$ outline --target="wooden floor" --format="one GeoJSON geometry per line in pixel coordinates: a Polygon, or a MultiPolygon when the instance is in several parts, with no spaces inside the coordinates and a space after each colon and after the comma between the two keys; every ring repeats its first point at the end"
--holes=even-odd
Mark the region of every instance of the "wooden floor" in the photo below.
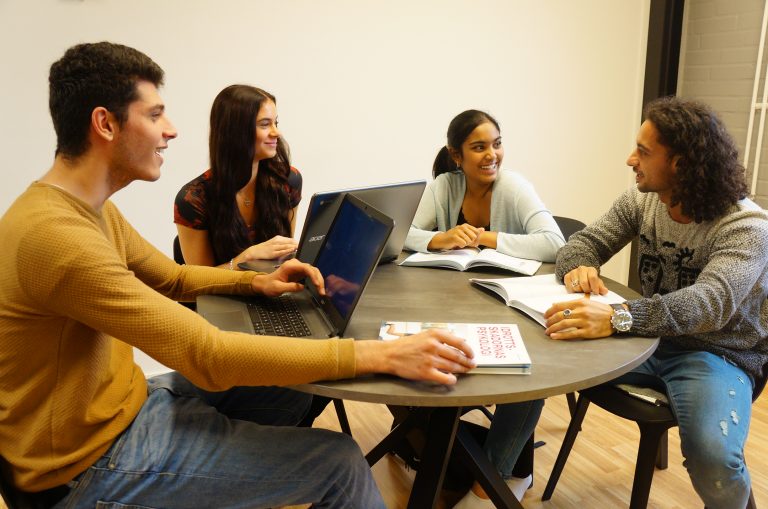
{"type": "MultiPolygon", "coordinates": [[[[564,396],[548,399],[536,432],[536,438],[546,443],[535,452],[534,485],[527,493],[522,503],[526,509],[583,509],[628,508],[639,435],[635,425],[607,413],[593,405],[589,408],[584,424],[552,499],[547,502],[541,501],[541,496],[569,421],[568,412],[564,396]]],[[[655,472],[648,509],[687,509],[704,507],[691,487],[685,470],[682,466],[676,427],[669,434],[669,469],[655,472]]],[[[768,399],[764,396],[754,405],[750,434],[746,450],[757,507],[768,508],[768,399]]],[[[391,417],[385,406],[347,401],[346,406],[354,436],[365,453],[369,450],[389,431],[391,417]]],[[[389,509],[405,509],[414,473],[405,468],[398,459],[387,456],[373,467],[373,473],[389,509]]],[[[330,405],[315,423],[316,427],[339,430],[334,407],[330,405]]],[[[446,492],[441,498],[439,509],[448,509],[456,499],[446,492]]],[[[473,412],[468,418],[477,422],[484,422],[478,412],[473,412]]],[[[0,499],[0,509],[6,506],[0,499]]]]}
{"type": "MultiPolygon", "coordinates": [[[[569,421],[565,396],[548,399],[536,432],[536,439],[546,443],[535,452],[534,486],[526,493],[523,504],[526,509],[571,509],[628,508],[639,438],[639,433],[635,424],[616,417],[593,405],[589,408],[584,423],[551,501],[543,502],[541,497],[569,421]]],[[[669,433],[669,468],[663,471],[655,470],[648,509],[679,509],[702,508],[703,504],[694,492],[682,463],[676,427],[669,433]]],[[[762,397],[753,407],[752,423],[746,451],[757,507],[768,507],[768,398],[762,397]]],[[[353,434],[365,453],[388,433],[391,420],[388,410],[382,405],[346,401],[345,405],[349,416],[353,434]]],[[[406,507],[414,472],[405,468],[398,458],[387,456],[373,467],[373,473],[389,509],[397,509],[406,507]]],[[[339,429],[334,408],[330,405],[315,423],[317,427],[339,429]]],[[[444,492],[438,508],[450,508],[456,497],[444,492]]],[[[470,420],[484,422],[479,412],[472,412],[470,420]]]]}

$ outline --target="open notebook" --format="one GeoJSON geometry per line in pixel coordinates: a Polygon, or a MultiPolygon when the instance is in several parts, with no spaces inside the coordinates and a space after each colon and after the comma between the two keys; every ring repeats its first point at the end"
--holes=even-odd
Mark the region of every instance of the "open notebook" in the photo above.
{"type": "MultiPolygon", "coordinates": [[[[496,279],[485,279],[477,278],[469,279],[472,283],[492,291],[499,295],[505,302],[509,306],[519,310],[531,317],[545,327],[544,313],[555,303],[583,298],[586,294],[580,293],[568,293],[565,287],[557,281],[554,274],[543,275],[527,277],[516,277],[496,279]]],[[[614,292],[610,291],[607,295],[591,294],[590,298],[608,304],[626,302],[624,298],[614,292]]]]}

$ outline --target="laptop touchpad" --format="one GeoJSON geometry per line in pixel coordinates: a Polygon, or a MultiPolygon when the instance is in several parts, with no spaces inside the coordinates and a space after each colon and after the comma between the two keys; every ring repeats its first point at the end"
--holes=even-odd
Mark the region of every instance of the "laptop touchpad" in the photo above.
{"type": "Polygon", "coordinates": [[[226,312],[210,312],[206,313],[206,319],[221,330],[243,332],[253,334],[254,331],[252,323],[248,320],[246,315],[240,311],[230,311],[226,312]]]}

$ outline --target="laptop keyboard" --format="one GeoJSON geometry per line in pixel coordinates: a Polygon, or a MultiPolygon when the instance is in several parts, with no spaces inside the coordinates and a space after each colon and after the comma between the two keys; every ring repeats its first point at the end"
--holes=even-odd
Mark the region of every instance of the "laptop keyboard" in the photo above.
{"type": "Polygon", "coordinates": [[[311,332],[300,312],[296,303],[288,294],[275,298],[264,297],[253,299],[247,303],[247,306],[256,334],[265,335],[299,337],[311,336],[311,332]]]}

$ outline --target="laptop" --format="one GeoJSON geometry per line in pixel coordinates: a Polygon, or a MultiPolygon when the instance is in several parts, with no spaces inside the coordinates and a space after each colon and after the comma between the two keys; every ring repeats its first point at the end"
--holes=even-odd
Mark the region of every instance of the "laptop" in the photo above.
{"type": "Polygon", "coordinates": [[[321,296],[309,280],[305,280],[305,289],[299,292],[274,298],[254,296],[247,297],[216,295],[202,295],[197,297],[197,312],[220,329],[257,334],[322,338],[342,336],[351,318],[353,312],[381,256],[394,225],[393,220],[365,202],[351,194],[346,194],[341,201],[318,251],[315,264],[324,278],[327,296],[321,296]]]}
{"type": "Polygon", "coordinates": [[[409,230],[426,185],[426,180],[414,181],[315,193],[311,198],[300,238],[296,256],[303,262],[314,264],[324,237],[339,205],[346,194],[352,194],[393,219],[395,224],[394,229],[384,249],[380,263],[385,263],[396,259],[402,251],[409,230]]]}

